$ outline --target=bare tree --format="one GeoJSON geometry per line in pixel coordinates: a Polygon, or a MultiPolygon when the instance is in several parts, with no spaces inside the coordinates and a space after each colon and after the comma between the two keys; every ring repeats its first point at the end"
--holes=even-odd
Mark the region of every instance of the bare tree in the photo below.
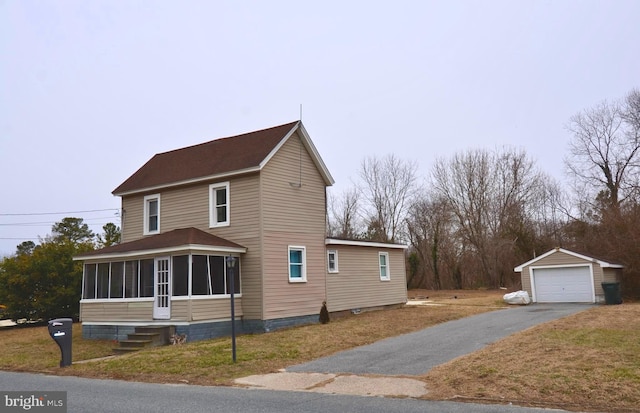
{"type": "Polygon", "coordinates": [[[637,197],[640,171],[640,92],[634,89],[625,100],[612,102],[603,101],[592,108],[586,109],[572,116],[567,127],[573,136],[569,146],[570,156],[564,160],[569,173],[574,179],[577,191],[586,197],[591,204],[598,202],[616,210],[630,197],[637,197]]]}
{"type": "Polygon", "coordinates": [[[411,274],[415,279],[408,280],[414,287],[439,289],[443,288],[444,282],[443,278],[448,275],[442,273],[445,265],[444,258],[448,252],[447,247],[451,245],[455,236],[451,231],[451,215],[445,199],[423,195],[412,204],[409,210],[407,218],[407,233],[412,247],[419,259],[420,265],[417,274],[411,274]]]}
{"type": "Polygon", "coordinates": [[[627,96],[625,100],[625,109],[623,115],[624,119],[630,127],[630,139],[631,139],[636,141],[640,139],[640,89],[633,89],[627,96]]]}
{"type": "Polygon", "coordinates": [[[502,286],[511,281],[513,267],[519,258],[515,255],[519,241],[536,237],[528,234],[538,203],[538,199],[542,197],[547,184],[551,179],[537,170],[533,161],[528,158],[524,152],[506,148],[501,151],[472,150],[454,155],[450,160],[441,159],[436,162],[432,175],[434,190],[447,201],[448,207],[455,218],[461,250],[465,249],[465,256],[474,256],[478,263],[481,283],[487,286],[502,286]]]}
{"type": "Polygon", "coordinates": [[[483,275],[485,279],[490,272],[487,259],[487,249],[489,238],[488,234],[489,226],[486,220],[491,180],[491,157],[487,151],[477,150],[457,154],[449,161],[442,159],[437,160],[433,170],[434,189],[447,201],[449,207],[456,218],[456,223],[459,228],[461,237],[460,241],[473,247],[483,262],[483,275]]]}
{"type": "Polygon", "coordinates": [[[359,238],[361,233],[360,216],[360,192],[355,186],[343,192],[338,196],[329,195],[328,222],[328,235],[334,237],[345,239],[354,239],[359,238]]]}
{"type": "Polygon", "coordinates": [[[370,233],[375,233],[377,240],[395,242],[399,241],[403,238],[406,213],[416,190],[416,183],[417,163],[408,161],[404,161],[391,154],[382,159],[372,158],[365,159],[361,165],[360,176],[364,184],[362,189],[366,206],[367,226],[370,233]]]}

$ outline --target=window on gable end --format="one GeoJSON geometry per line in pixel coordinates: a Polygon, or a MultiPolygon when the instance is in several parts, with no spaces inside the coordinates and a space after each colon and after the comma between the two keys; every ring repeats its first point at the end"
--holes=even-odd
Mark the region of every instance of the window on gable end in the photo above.
{"type": "Polygon", "coordinates": [[[160,197],[159,193],[154,195],[149,195],[144,197],[144,225],[143,234],[146,235],[156,234],[160,232],[160,197]]]}
{"type": "Polygon", "coordinates": [[[210,201],[210,227],[228,226],[230,222],[229,182],[224,182],[210,185],[209,193],[210,201]]]}

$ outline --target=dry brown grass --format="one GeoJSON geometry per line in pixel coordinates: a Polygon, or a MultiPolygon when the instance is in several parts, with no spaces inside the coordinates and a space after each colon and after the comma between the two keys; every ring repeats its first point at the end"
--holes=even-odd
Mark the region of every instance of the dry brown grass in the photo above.
{"type": "Polygon", "coordinates": [[[601,411],[616,412],[637,411],[640,404],[640,304],[626,304],[619,306],[599,306],[584,312],[529,329],[523,332],[506,338],[482,350],[437,367],[423,378],[428,384],[431,399],[445,399],[454,398],[478,401],[501,402],[511,402],[584,411],[601,411]]]}
{"type": "MultiPolygon", "coordinates": [[[[16,327],[0,329],[0,341],[4,344],[0,353],[0,369],[16,371],[47,371],[51,368],[59,366],[60,358],[60,351],[58,347],[49,335],[47,327],[16,327]]],[[[72,351],[74,360],[83,360],[106,356],[112,353],[112,349],[115,345],[113,341],[103,340],[84,340],[81,336],[81,330],[77,323],[73,329],[72,351]]]]}

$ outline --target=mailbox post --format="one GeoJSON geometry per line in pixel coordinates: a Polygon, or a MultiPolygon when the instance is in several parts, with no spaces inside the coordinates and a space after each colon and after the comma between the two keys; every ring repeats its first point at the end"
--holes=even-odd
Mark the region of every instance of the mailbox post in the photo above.
{"type": "Polygon", "coordinates": [[[60,348],[61,352],[61,356],[60,367],[70,366],[72,363],[72,326],[73,320],[70,318],[60,318],[51,320],[48,323],[48,330],[50,335],[60,348]]]}

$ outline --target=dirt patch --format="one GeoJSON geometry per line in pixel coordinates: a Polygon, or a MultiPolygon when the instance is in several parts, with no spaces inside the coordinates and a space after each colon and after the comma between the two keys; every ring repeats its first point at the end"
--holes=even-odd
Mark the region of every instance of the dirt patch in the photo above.
{"type": "Polygon", "coordinates": [[[409,300],[425,301],[434,304],[443,305],[466,306],[497,307],[506,307],[503,298],[504,294],[511,291],[505,290],[440,290],[436,291],[432,290],[423,290],[417,289],[408,291],[408,296],[409,300]]]}

